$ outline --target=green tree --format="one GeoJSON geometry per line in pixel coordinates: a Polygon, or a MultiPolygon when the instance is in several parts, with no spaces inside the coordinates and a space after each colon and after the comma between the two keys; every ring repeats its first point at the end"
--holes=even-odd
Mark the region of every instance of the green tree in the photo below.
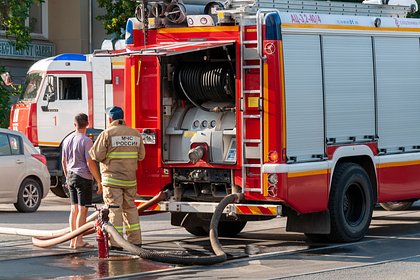
{"type": "Polygon", "coordinates": [[[106,12],[104,15],[97,16],[97,20],[103,21],[103,26],[107,33],[112,35],[113,39],[120,39],[124,37],[125,31],[125,26],[128,18],[133,17],[134,15],[137,4],[135,1],[129,0],[97,0],[99,7],[104,8],[106,12]]]}
{"type": "MultiPolygon", "coordinates": [[[[31,6],[36,3],[41,3],[45,0],[0,0],[0,30],[4,30],[6,36],[15,46],[17,50],[22,50],[26,48],[31,40],[30,31],[30,27],[25,24],[26,19],[29,17],[29,11],[31,6]]],[[[8,127],[9,123],[10,105],[11,107],[10,96],[18,94],[18,88],[7,86],[0,78],[0,127],[8,127]]],[[[4,73],[8,70],[5,67],[0,65],[0,74],[4,73]]]]}
{"type": "Polygon", "coordinates": [[[29,11],[31,6],[36,3],[41,3],[45,0],[0,0],[0,29],[5,31],[6,36],[13,42],[18,50],[25,49],[28,45],[31,39],[30,32],[30,27],[26,26],[25,22],[29,15],[29,11]]]}

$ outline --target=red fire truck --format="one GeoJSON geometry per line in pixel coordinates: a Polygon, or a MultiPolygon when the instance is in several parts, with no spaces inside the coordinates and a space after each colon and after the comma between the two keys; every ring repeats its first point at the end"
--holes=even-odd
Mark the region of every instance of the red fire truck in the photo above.
{"type": "Polygon", "coordinates": [[[140,130],[145,137],[147,157],[140,165],[138,175],[138,195],[145,200],[163,189],[171,189],[173,193],[169,200],[158,205],[153,209],[171,212],[172,224],[182,226],[195,235],[205,235],[208,230],[208,222],[218,202],[229,193],[244,193],[244,200],[227,208],[219,226],[219,235],[233,235],[239,233],[248,221],[267,219],[280,215],[287,217],[287,230],[305,233],[311,239],[324,238],[335,241],[356,241],[367,233],[375,203],[396,202],[411,203],[420,197],[420,62],[420,20],[404,17],[414,7],[319,1],[296,1],[276,0],[269,4],[263,1],[231,1],[217,10],[217,17],[185,15],[182,4],[169,4],[179,6],[176,13],[165,14],[178,17],[178,26],[162,19],[157,11],[165,10],[165,3],[155,3],[151,16],[141,5],[137,10],[138,17],[129,21],[127,49],[111,56],[125,59],[125,108],[130,125],[140,130]]]}
{"type": "Polygon", "coordinates": [[[214,11],[213,15],[188,15],[188,7],[175,1],[143,4],[136,11],[138,16],[127,23],[126,49],[109,53],[97,52],[96,56],[105,56],[124,64],[124,93],[123,104],[128,124],[142,132],[146,146],[146,159],[140,164],[138,172],[138,204],[165,189],[172,191],[171,198],[154,206],[153,211],[170,211],[172,224],[182,226],[195,235],[207,235],[211,216],[218,203],[227,195],[242,192],[244,200],[227,207],[219,225],[219,235],[234,235],[240,232],[248,221],[270,219],[279,215],[287,217],[287,230],[305,233],[311,239],[324,238],[335,241],[353,241],[363,238],[369,227],[375,203],[411,203],[420,197],[420,129],[420,78],[420,19],[405,18],[406,13],[413,10],[412,6],[331,2],[327,1],[253,0],[230,0],[223,5],[213,4],[205,12],[214,11]]]}

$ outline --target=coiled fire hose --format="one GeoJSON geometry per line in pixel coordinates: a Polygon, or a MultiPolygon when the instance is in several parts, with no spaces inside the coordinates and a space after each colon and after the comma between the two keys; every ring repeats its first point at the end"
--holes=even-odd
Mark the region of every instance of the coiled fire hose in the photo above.
{"type": "Polygon", "coordinates": [[[218,239],[218,225],[222,214],[226,206],[232,203],[241,201],[243,197],[243,193],[234,193],[226,196],[217,206],[210,222],[210,234],[209,234],[212,250],[214,251],[214,255],[210,256],[197,256],[183,255],[179,254],[175,255],[174,252],[163,252],[145,249],[135,246],[124,239],[112,225],[106,223],[104,226],[105,231],[109,233],[122,248],[131,253],[139,256],[144,259],[174,264],[195,265],[209,265],[219,263],[226,261],[227,257],[218,239]]]}

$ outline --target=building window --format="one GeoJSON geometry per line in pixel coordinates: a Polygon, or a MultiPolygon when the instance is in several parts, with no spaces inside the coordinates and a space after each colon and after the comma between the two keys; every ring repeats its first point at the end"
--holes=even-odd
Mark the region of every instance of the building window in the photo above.
{"type": "Polygon", "coordinates": [[[35,33],[42,34],[42,22],[43,18],[42,17],[42,3],[34,3],[30,9],[29,16],[29,25],[31,32],[31,33],[35,33]]]}
{"type": "Polygon", "coordinates": [[[42,35],[46,38],[48,38],[48,0],[44,0],[44,2],[42,3],[35,3],[31,6],[28,19],[26,21],[26,25],[30,27],[30,32],[33,34],[38,34],[42,35]]]}
{"type": "MultiPolygon", "coordinates": [[[[48,9],[48,0],[44,0],[44,2],[42,3],[33,3],[29,11],[29,16],[26,20],[24,24],[30,28],[30,32],[36,34],[41,34],[47,37],[48,9]]],[[[6,9],[7,5],[6,8],[3,7],[4,3],[5,2],[0,0],[0,9],[6,9]]],[[[1,27],[0,25],[0,30],[2,30],[1,27]]],[[[7,10],[3,12],[7,12],[7,10]]]]}

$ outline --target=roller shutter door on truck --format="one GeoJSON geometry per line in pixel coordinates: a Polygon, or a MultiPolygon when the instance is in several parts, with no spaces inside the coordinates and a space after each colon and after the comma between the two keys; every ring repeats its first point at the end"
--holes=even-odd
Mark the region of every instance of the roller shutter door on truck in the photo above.
{"type": "Polygon", "coordinates": [[[303,161],[314,160],[317,155],[323,156],[325,147],[324,142],[323,90],[322,87],[322,73],[321,60],[320,37],[317,35],[283,35],[284,66],[285,89],[286,101],[286,125],[287,157],[299,161],[303,161]]]}
{"type": "Polygon", "coordinates": [[[375,133],[375,111],[372,42],[371,37],[349,36],[322,36],[323,65],[324,69],[325,110],[326,128],[326,135],[328,143],[347,143],[357,141],[366,141],[369,139],[373,140],[375,133]]]}
{"type": "Polygon", "coordinates": [[[419,38],[396,38],[379,37],[374,38],[376,65],[377,87],[378,121],[378,145],[380,150],[389,153],[414,150],[419,150],[416,146],[420,146],[420,53],[419,38]]]}

